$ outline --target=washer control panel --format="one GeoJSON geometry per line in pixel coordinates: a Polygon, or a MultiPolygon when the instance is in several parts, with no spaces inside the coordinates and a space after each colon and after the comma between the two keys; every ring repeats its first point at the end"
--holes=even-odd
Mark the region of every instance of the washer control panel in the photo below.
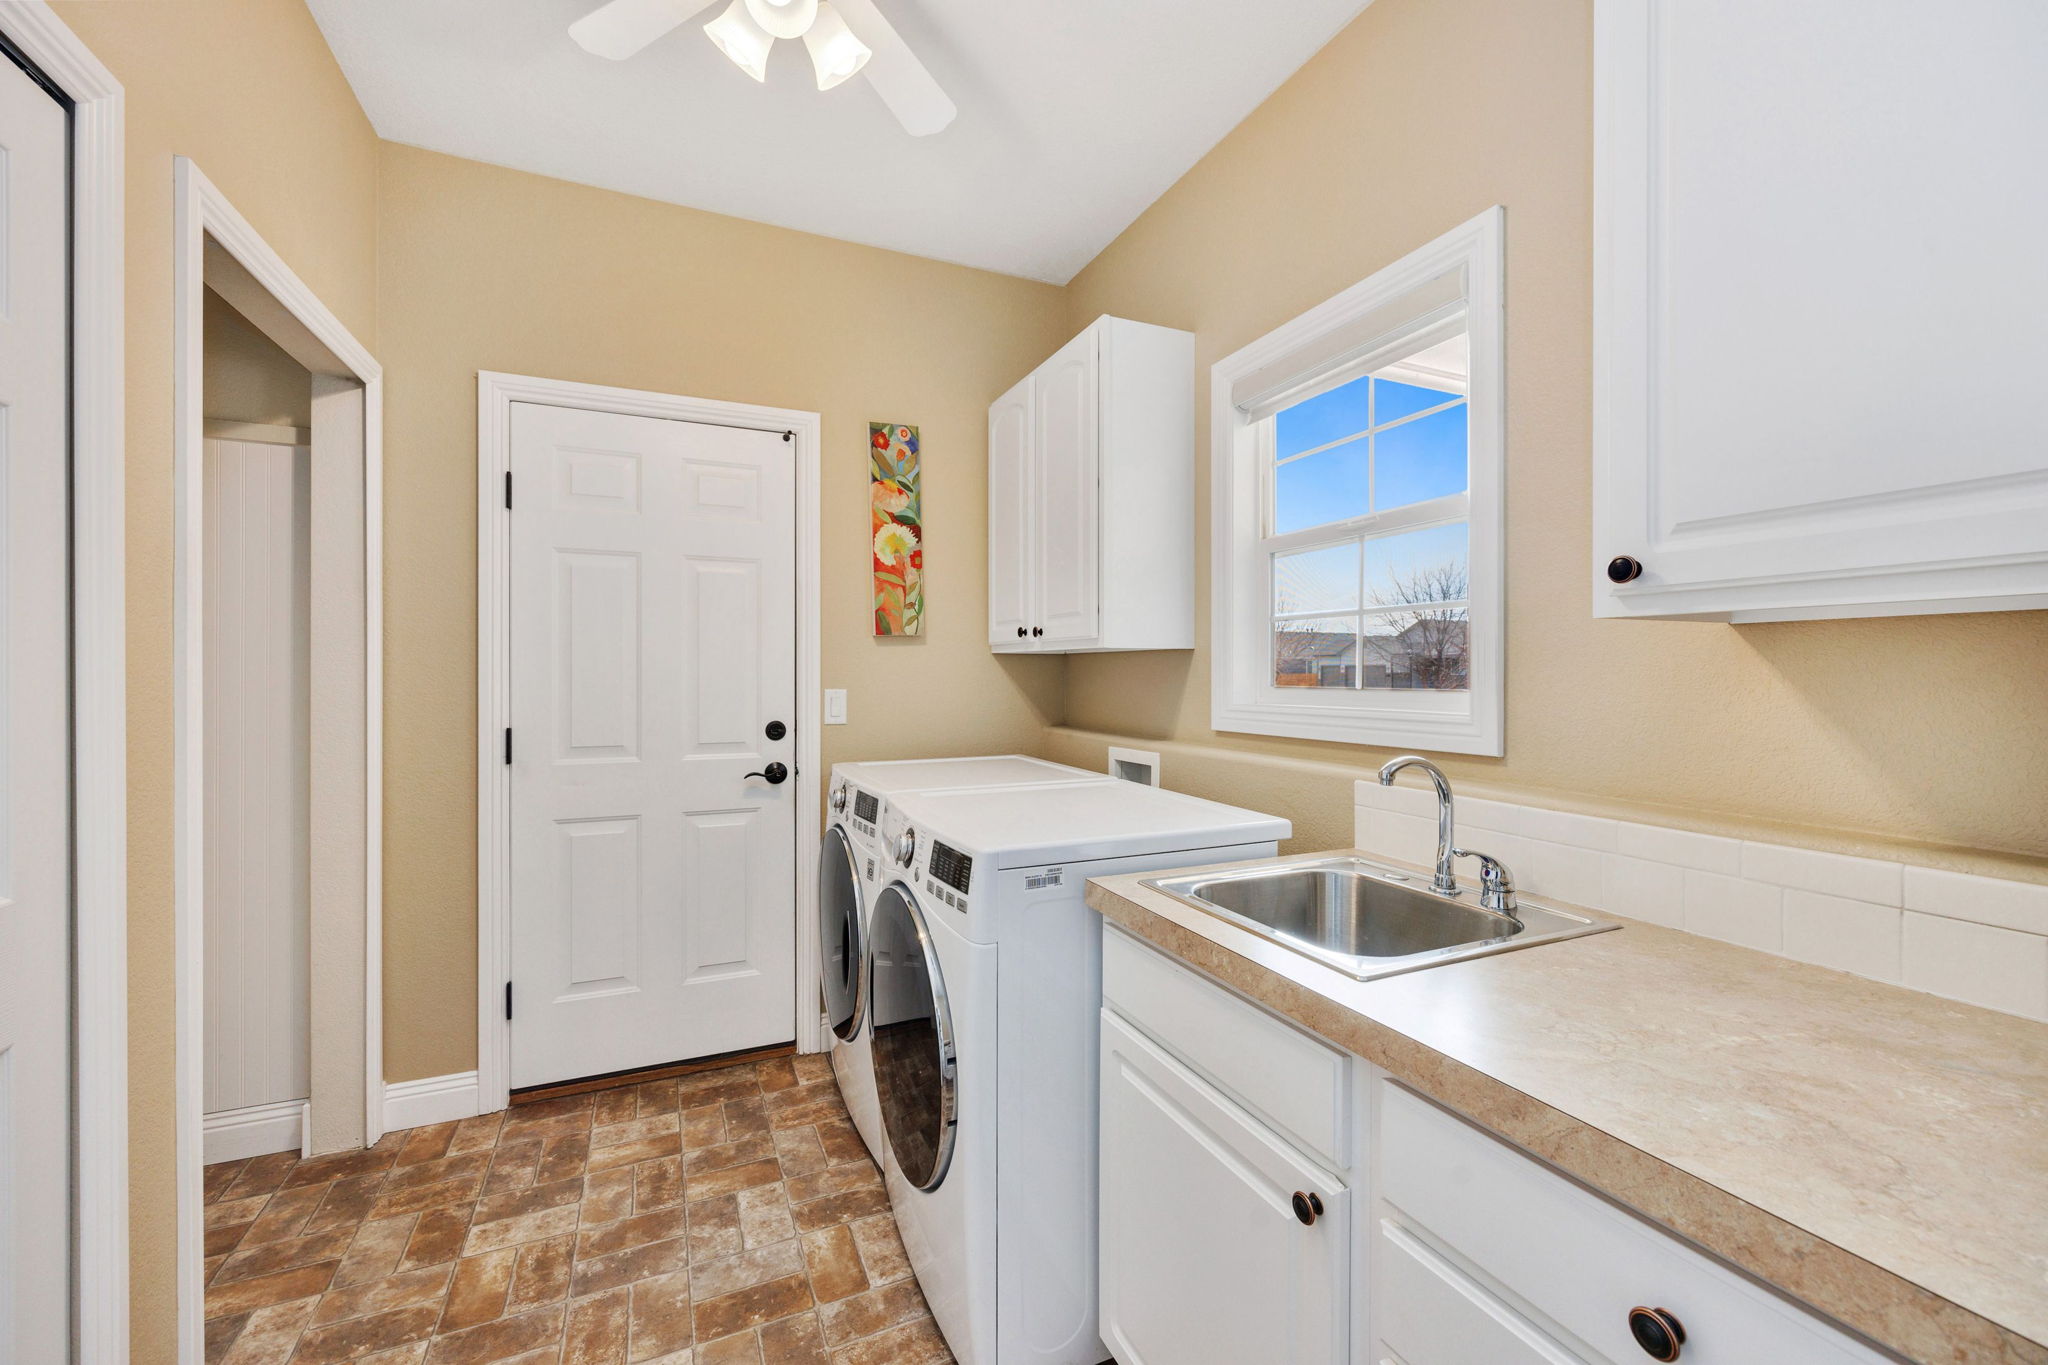
{"type": "Polygon", "coordinates": [[[968,893],[972,874],[972,858],[939,840],[931,840],[922,882],[925,893],[938,904],[962,911],[967,909],[969,901],[968,893]]]}

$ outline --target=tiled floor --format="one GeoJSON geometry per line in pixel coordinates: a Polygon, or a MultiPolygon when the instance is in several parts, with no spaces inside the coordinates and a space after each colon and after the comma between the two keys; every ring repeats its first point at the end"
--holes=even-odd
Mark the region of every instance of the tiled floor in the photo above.
{"type": "Polygon", "coordinates": [[[369,1365],[615,1365],[929,1365],[952,1360],[911,1274],[878,1173],[850,1123],[823,1056],[766,1061],[544,1103],[453,1123],[388,1134],[375,1148],[300,1161],[285,1154],[207,1167],[207,1361],[227,1364],[362,1361],[369,1365]]]}

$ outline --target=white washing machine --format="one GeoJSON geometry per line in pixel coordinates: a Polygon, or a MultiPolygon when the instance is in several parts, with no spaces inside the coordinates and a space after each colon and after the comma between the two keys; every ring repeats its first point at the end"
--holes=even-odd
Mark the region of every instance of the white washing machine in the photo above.
{"type": "Polygon", "coordinates": [[[855,1127],[879,1164],[884,1146],[866,1023],[866,1002],[869,979],[866,949],[869,908],[885,877],[880,848],[884,813],[891,796],[908,791],[1043,784],[1108,783],[1111,777],[1021,755],[835,764],[828,783],[828,825],[821,842],[818,897],[821,993],[830,1032],[830,1054],[836,1077],[855,1127]]]}
{"type": "Polygon", "coordinates": [[[1096,1191],[1101,924],[1082,899],[1088,877],[1270,856],[1292,829],[1286,820],[1149,787],[1115,782],[900,794],[886,812],[887,879],[871,910],[869,1009],[877,1090],[887,1139],[884,1172],[899,1228],[934,1317],[962,1365],[1094,1365],[1108,1358],[1097,1329],[1096,1191]]]}

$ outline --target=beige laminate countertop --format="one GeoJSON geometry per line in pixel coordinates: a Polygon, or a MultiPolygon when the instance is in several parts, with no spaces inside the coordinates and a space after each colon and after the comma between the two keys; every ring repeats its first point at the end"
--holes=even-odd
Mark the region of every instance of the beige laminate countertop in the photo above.
{"type": "Polygon", "coordinates": [[[1150,873],[1091,880],[1086,901],[1107,919],[1222,981],[1720,1256],[1916,1362],[2048,1362],[2048,1026],[1617,916],[1622,929],[1362,983],[1138,883],[1150,873]]]}

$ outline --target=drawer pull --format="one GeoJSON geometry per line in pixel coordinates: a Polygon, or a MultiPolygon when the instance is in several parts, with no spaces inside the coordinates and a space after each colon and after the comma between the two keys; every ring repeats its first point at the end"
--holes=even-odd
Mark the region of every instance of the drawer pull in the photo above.
{"type": "Polygon", "coordinates": [[[1637,1306],[1627,1316],[1632,1337],[1647,1355],[1660,1362],[1674,1362],[1679,1360],[1686,1337],[1682,1325],[1676,1317],[1666,1309],[1637,1306]]]}
{"type": "Polygon", "coordinates": [[[1298,1191],[1292,1195],[1291,1204],[1296,1218],[1305,1226],[1312,1226],[1324,1212],[1324,1205],[1318,1194],[1298,1191]]]}

